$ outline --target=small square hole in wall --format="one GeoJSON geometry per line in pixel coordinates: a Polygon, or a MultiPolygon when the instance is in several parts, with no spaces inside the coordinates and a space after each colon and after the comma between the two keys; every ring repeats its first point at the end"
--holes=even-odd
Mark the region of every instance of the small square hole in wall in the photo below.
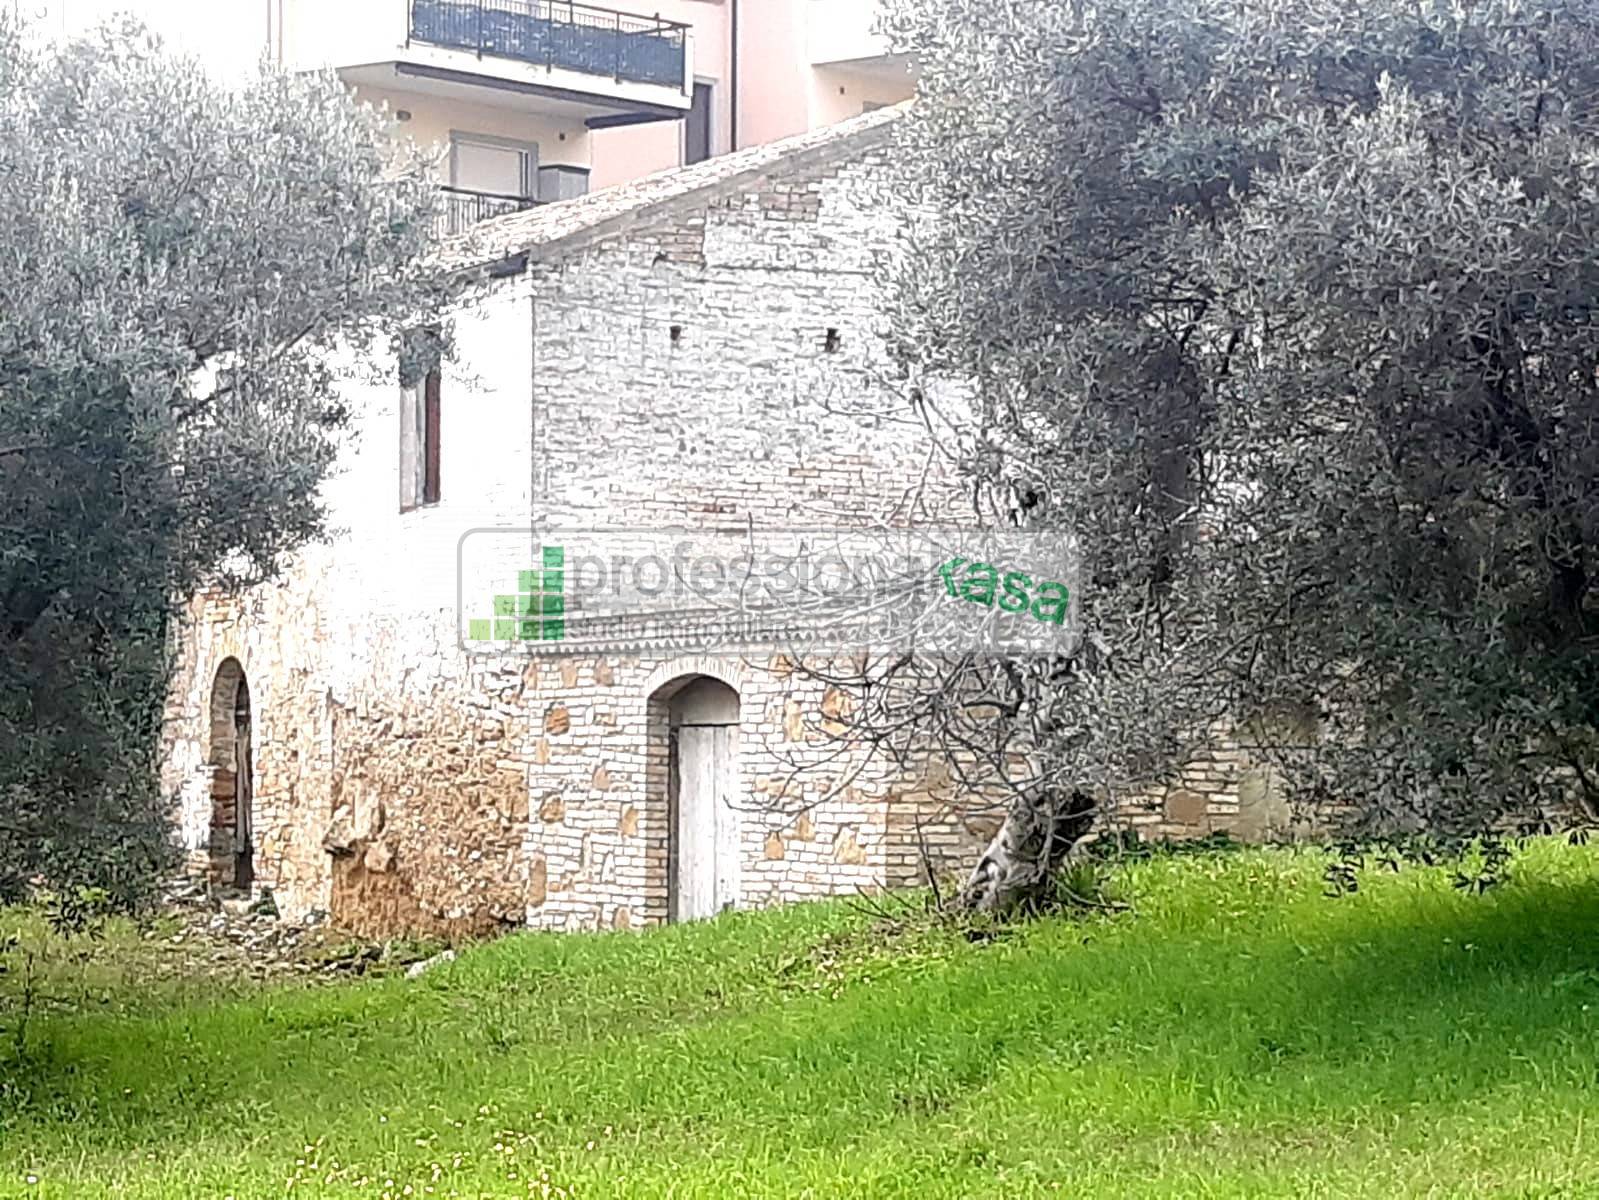
{"type": "Polygon", "coordinates": [[[841,348],[841,338],[839,330],[835,328],[827,328],[825,335],[824,348],[827,353],[835,353],[841,348]]]}
{"type": "Polygon", "coordinates": [[[671,342],[674,346],[680,343],[683,335],[683,326],[674,324],[670,326],[669,332],[671,342]]]}

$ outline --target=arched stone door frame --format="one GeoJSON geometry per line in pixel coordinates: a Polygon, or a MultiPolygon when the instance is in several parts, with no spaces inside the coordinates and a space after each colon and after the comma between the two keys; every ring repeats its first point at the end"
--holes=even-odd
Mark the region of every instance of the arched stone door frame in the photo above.
{"type": "Polygon", "coordinates": [[[654,919],[675,921],[705,917],[737,903],[741,857],[737,799],[740,777],[737,746],[744,692],[742,673],[718,659],[685,659],[661,667],[649,679],[647,697],[647,794],[652,844],[647,859],[661,871],[650,888],[654,919]],[[721,892],[708,898],[704,892],[705,870],[721,879],[721,892]],[[716,786],[714,798],[704,790],[714,779],[716,786]]]}

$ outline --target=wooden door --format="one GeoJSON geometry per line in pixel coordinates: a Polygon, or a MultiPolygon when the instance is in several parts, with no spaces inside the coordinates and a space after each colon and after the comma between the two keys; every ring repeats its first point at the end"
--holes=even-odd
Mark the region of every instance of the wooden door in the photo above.
{"type": "Polygon", "coordinates": [[[234,842],[234,887],[248,890],[253,885],[253,761],[250,717],[246,708],[236,715],[235,736],[235,819],[234,842]]]}
{"type": "Polygon", "coordinates": [[[739,881],[739,813],[736,803],[737,725],[682,725],[676,727],[674,743],[676,874],[673,919],[694,920],[712,916],[737,904],[739,881]]]}

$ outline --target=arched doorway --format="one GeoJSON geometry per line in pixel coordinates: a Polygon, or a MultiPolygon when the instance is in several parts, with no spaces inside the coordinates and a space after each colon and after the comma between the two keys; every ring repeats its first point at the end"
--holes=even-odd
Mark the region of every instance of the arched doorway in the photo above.
{"type": "Polygon", "coordinates": [[[740,705],[739,694],[730,685],[706,676],[695,676],[677,686],[668,699],[669,792],[671,841],[670,916],[672,920],[694,920],[712,916],[738,903],[740,872],[740,821],[738,751],[740,705]]]}
{"type": "Polygon", "coordinates": [[[210,752],[211,782],[210,873],[212,882],[220,886],[248,890],[254,879],[253,846],[253,756],[250,691],[239,660],[229,657],[219,666],[213,684],[210,707],[210,752]]]}

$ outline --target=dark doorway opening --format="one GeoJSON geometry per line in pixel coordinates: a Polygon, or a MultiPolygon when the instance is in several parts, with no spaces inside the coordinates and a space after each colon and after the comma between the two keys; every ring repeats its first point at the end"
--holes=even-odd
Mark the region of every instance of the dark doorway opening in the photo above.
{"type": "Polygon", "coordinates": [[[245,674],[237,659],[227,658],[218,669],[212,691],[210,710],[210,754],[212,811],[210,833],[210,873],[213,884],[248,891],[254,881],[253,832],[253,753],[251,696],[245,674]]]}

